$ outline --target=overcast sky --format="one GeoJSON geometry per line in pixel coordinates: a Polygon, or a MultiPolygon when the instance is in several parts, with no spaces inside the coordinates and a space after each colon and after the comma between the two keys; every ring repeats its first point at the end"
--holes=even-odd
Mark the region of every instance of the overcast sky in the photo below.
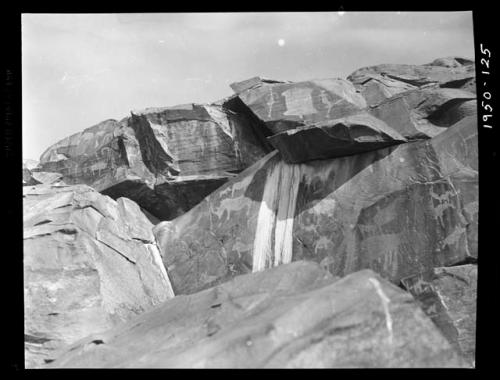
{"type": "Polygon", "coordinates": [[[122,119],[133,109],[197,102],[211,102],[233,94],[228,84],[255,76],[297,81],[315,78],[345,77],[358,68],[383,63],[424,64],[444,55],[474,58],[472,12],[419,12],[343,13],[322,13],[107,14],[23,14],[22,19],[23,131],[23,157],[37,159],[45,149],[62,138],[110,118],[122,119]]]}

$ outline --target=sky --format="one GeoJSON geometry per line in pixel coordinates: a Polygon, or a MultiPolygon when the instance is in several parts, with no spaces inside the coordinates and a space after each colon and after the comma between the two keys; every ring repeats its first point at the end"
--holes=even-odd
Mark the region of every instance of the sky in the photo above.
{"type": "Polygon", "coordinates": [[[439,57],[456,56],[474,59],[474,44],[471,12],[291,12],[287,13],[146,13],[124,14],[22,14],[22,56],[23,158],[38,159],[45,149],[63,138],[107,119],[120,119],[130,114],[130,110],[190,103],[208,103],[233,94],[229,84],[256,76],[283,80],[298,81],[319,78],[344,78],[358,68],[385,63],[425,64],[439,57]]]}

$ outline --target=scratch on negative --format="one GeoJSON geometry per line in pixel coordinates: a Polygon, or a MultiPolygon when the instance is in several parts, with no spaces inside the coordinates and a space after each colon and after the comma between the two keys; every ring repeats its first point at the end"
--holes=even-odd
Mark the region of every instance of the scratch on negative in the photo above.
{"type": "Polygon", "coordinates": [[[377,293],[381,299],[384,310],[386,321],[386,326],[389,333],[389,341],[391,345],[393,341],[392,318],[389,311],[389,306],[390,300],[384,292],[379,282],[379,281],[374,278],[369,278],[369,280],[375,288],[377,293]]]}

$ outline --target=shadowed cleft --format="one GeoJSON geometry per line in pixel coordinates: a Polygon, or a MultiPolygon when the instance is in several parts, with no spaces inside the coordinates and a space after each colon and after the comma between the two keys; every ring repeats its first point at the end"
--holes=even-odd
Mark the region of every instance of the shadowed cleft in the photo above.
{"type": "Polygon", "coordinates": [[[26,334],[24,334],[24,341],[28,343],[43,344],[51,340],[51,339],[46,338],[42,337],[37,337],[32,335],[26,334]]]}

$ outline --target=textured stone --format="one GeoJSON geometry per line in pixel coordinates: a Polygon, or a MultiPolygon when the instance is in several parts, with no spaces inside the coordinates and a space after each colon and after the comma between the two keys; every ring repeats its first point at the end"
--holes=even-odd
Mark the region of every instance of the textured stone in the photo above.
{"type": "Polygon", "coordinates": [[[320,79],[294,83],[288,82],[275,82],[258,78],[252,78],[246,81],[231,84],[232,88],[243,102],[265,125],[270,132],[274,134],[298,127],[327,120],[341,118],[356,113],[367,106],[364,99],[350,82],[342,79],[320,79]]]}
{"type": "Polygon", "coordinates": [[[428,64],[420,65],[394,64],[383,64],[362,68],[357,70],[346,78],[354,83],[359,83],[365,80],[367,75],[379,75],[411,85],[420,87],[429,84],[437,84],[441,87],[454,88],[465,88],[469,90],[473,89],[470,84],[471,81],[475,81],[475,66],[474,61],[457,57],[448,57],[444,58],[439,58],[428,64]]]}
{"type": "Polygon", "coordinates": [[[300,164],[286,164],[277,152],[269,154],[206,198],[192,210],[172,221],[160,223],[154,229],[162,255],[176,294],[191,293],[224,281],[236,275],[260,270],[295,260],[314,260],[339,277],[369,267],[392,281],[439,266],[453,265],[471,257],[477,257],[477,212],[478,206],[477,117],[467,117],[432,139],[399,145],[347,157],[312,161],[300,164]]]}
{"type": "Polygon", "coordinates": [[[419,88],[408,83],[393,79],[383,75],[367,73],[367,74],[357,76],[352,80],[355,87],[365,99],[368,106],[372,106],[378,104],[384,100],[402,92],[419,88]]]}
{"type": "Polygon", "coordinates": [[[416,89],[403,92],[370,107],[367,112],[382,120],[390,127],[397,131],[406,138],[410,140],[423,139],[436,136],[447,128],[465,117],[477,114],[476,94],[462,90],[432,86],[421,89],[416,89]]]}
{"type": "Polygon", "coordinates": [[[401,284],[413,294],[425,312],[441,330],[444,335],[450,342],[464,357],[471,367],[475,365],[475,352],[477,281],[477,266],[472,264],[435,268],[431,273],[419,274],[403,279],[401,284]]]}
{"type": "Polygon", "coordinates": [[[40,171],[60,172],[67,184],[86,184],[113,198],[126,197],[134,200],[150,213],[161,219],[168,220],[188,210],[234,175],[255,162],[269,151],[254,131],[254,127],[245,116],[218,105],[189,105],[141,110],[133,111],[131,116],[120,121],[108,120],[65,139],[50,147],[40,158],[40,171]]]}
{"type": "Polygon", "coordinates": [[[272,136],[268,139],[280,153],[284,160],[289,163],[298,163],[312,160],[339,157],[356,154],[406,142],[404,137],[380,120],[368,114],[358,114],[339,119],[326,121],[285,131],[272,136]]]}
{"type": "Polygon", "coordinates": [[[229,282],[193,295],[177,297],[119,327],[101,334],[95,334],[75,344],[59,356],[49,367],[108,368],[275,368],[462,367],[464,362],[414,301],[410,294],[387,282],[370,270],[358,272],[336,281],[316,264],[298,262],[262,272],[238,277],[229,282]]]}
{"type": "Polygon", "coordinates": [[[173,292],[159,253],[152,230],[153,226],[140,211],[138,205],[129,199],[121,198],[116,201],[100,194],[86,185],[68,186],[40,186],[23,187],[24,244],[25,353],[27,367],[35,367],[53,359],[55,351],[92,333],[106,330],[172,297],[173,292]]]}

